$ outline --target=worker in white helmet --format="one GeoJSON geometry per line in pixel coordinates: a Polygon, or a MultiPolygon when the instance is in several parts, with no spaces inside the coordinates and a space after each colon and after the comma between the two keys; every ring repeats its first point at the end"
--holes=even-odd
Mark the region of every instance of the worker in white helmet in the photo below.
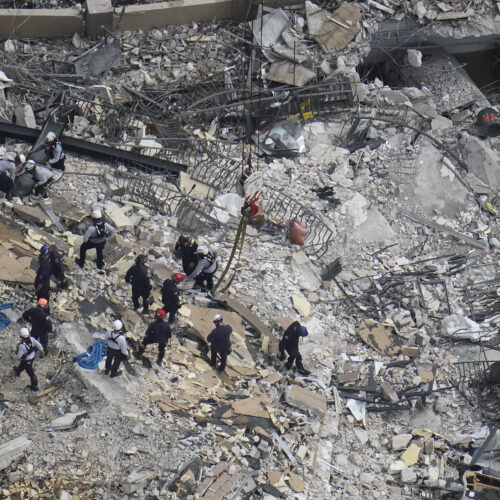
{"type": "Polygon", "coordinates": [[[49,197],[46,191],[53,178],[53,174],[51,170],[45,166],[37,164],[32,160],[28,160],[25,165],[26,171],[31,173],[34,181],[35,181],[34,188],[34,196],[41,196],[45,198],[49,197]]]}
{"type": "Polygon", "coordinates": [[[96,264],[98,269],[102,270],[104,266],[103,252],[107,239],[115,233],[115,228],[110,224],[104,221],[103,214],[99,209],[93,210],[91,215],[92,223],[83,235],[83,242],[80,248],[80,257],[75,262],[83,269],[85,262],[87,250],[94,248],[96,249],[96,264]]]}
{"type": "Polygon", "coordinates": [[[49,132],[46,137],[45,152],[47,156],[47,160],[46,165],[63,171],[65,170],[64,159],[65,161],[65,154],[62,148],[62,144],[58,141],[54,132],[49,132]]]}
{"type": "Polygon", "coordinates": [[[0,191],[5,193],[7,199],[11,199],[11,192],[14,184],[16,173],[16,169],[22,165],[25,161],[25,156],[21,154],[8,153],[0,157],[0,191]]]}
{"type": "Polygon", "coordinates": [[[120,376],[122,372],[118,370],[122,360],[129,358],[129,353],[126,339],[123,333],[123,324],[119,319],[115,319],[112,326],[112,330],[108,331],[106,335],[107,345],[107,352],[105,366],[105,375],[110,374],[111,379],[112,378],[120,376]]]}
{"type": "Polygon", "coordinates": [[[40,351],[43,354],[43,348],[40,342],[31,336],[28,328],[21,328],[19,336],[21,340],[18,345],[14,356],[16,360],[20,360],[19,366],[13,368],[16,376],[19,376],[25,370],[30,378],[30,384],[29,388],[34,391],[38,391],[38,382],[33,367],[33,362],[35,358],[36,352],[40,351]]]}

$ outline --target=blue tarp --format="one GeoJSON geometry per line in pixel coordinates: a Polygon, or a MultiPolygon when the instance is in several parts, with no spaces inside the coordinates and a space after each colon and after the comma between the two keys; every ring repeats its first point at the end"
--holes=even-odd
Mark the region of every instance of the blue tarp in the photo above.
{"type": "Polygon", "coordinates": [[[103,357],[106,357],[107,351],[107,342],[99,340],[89,347],[87,352],[79,355],[73,358],[73,362],[75,362],[82,368],[90,370],[94,370],[98,368],[99,363],[103,357]]]}
{"type": "MultiPolygon", "coordinates": [[[[2,330],[10,324],[11,322],[5,314],[0,312],[0,330],[2,330]]],[[[13,307],[13,303],[4,303],[0,304],[0,310],[8,309],[13,307]]]]}

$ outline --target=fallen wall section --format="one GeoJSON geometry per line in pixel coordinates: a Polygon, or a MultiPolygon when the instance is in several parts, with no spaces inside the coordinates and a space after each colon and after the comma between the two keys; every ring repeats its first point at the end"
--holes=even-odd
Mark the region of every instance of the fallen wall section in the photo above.
{"type": "Polygon", "coordinates": [[[73,36],[74,32],[83,33],[83,16],[80,9],[72,8],[63,8],[59,9],[0,9],[0,39],[17,38],[58,38],[68,36],[73,36]]]}

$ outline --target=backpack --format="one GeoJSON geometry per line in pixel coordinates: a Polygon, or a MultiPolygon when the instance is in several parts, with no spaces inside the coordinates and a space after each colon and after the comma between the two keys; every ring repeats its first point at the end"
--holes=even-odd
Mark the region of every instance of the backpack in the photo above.
{"type": "Polygon", "coordinates": [[[100,222],[93,225],[96,229],[96,234],[95,238],[102,238],[106,236],[106,231],[105,224],[104,222],[100,222]]]}
{"type": "Polygon", "coordinates": [[[29,343],[28,344],[28,340],[24,340],[18,345],[24,344],[27,349],[27,351],[21,358],[22,361],[26,360],[26,359],[29,355],[35,351],[35,348],[32,342],[31,343],[31,339],[29,339],[29,343]]]}

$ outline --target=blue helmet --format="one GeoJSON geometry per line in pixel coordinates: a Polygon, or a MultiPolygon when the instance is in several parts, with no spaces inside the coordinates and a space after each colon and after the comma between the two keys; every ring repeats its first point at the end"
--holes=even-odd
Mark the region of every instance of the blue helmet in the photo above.
{"type": "Polygon", "coordinates": [[[306,327],[301,326],[300,329],[300,336],[304,337],[308,336],[308,331],[306,327]]]}
{"type": "Polygon", "coordinates": [[[50,249],[50,245],[46,244],[45,244],[41,247],[40,252],[41,255],[48,253],[50,249]]]}

